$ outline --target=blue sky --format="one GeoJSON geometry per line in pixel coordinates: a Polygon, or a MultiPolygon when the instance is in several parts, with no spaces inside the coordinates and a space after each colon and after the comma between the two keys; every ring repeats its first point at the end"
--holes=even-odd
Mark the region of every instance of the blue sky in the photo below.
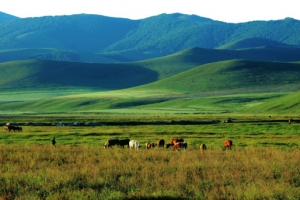
{"type": "Polygon", "coordinates": [[[164,13],[174,13],[193,14],[204,17],[210,18],[214,20],[237,23],[258,20],[273,20],[282,19],[289,17],[300,20],[299,0],[0,0],[0,11],[23,18],[28,17],[53,16],[60,15],[66,15],[86,13],[87,14],[96,14],[114,17],[119,17],[133,19],[140,19],[164,13]]]}

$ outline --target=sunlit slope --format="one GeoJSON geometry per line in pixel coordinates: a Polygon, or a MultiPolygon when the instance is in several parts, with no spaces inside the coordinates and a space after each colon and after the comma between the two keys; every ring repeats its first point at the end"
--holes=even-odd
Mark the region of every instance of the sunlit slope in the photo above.
{"type": "Polygon", "coordinates": [[[221,61],[239,59],[247,60],[264,61],[292,62],[300,61],[300,48],[296,47],[292,47],[284,46],[281,47],[277,46],[263,46],[263,47],[244,49],[238,50],[216,49],[191,48],[175,53],[171,55],[153,59],[152,58],[150,63],[149,60],[137,62],[143,66],[158,72],[159,76],[159,79],[161,79],[172,76],[185,71],[204,64],[217,62],[221,61]]]}
{"type": "Polygon", "coordinates": [[[155,81],[157,80],[157,72],[148,69],[140,66],[125,64],[101,64],[85,63],[69,62],[49,61],[27,60],[28,61],[23,61],[4,63],[0,64],[0,87],[3,89],[17,89],[21,90],[26,89],[30,89],[34,90],[41,89],[47,90],[60,87],[65,88],[96,88],[99,90],[107,90],[127,88],[155,81]]]}
{"type": "Polygon", "coordinates": [[[228,61],[224,61],[203,65],[171,77],[143,86],[137,87],[136,90],[163,90],[184,93],[190,93],[209,92],[218,91],[222,92],[235,90],[236,93],[261,92],[295,91],[300,88],[300,65],[296,63],[261,62],[259,61],[237,60],[230,60],[228,61]]]}
{"type": "Polygon", "coordinates": [[[266,46],[286,46],[286,47],[291,46],[293,45],[288,45],[283,43],[268,39],[264,38],[253,37],[251,38],[247,38],[240,40],[232,42],[217,48],[218,49],[229,49],[234,50],[241,49],[254,48],[266,46]]]}
{"type": "Polygon", "coordinates": [[[264,101],[264,102],[256,106],[251,108],[250,112],[259,113],[295,113],[295,114],[300,112],[300,91],[297,91],[280,97],[264,101]]]}

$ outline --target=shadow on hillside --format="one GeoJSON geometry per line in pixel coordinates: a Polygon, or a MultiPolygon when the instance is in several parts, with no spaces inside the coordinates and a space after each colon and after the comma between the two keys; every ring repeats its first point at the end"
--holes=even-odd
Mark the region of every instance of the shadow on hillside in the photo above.
{"type": "MultiPolygon", "coordinates": [[[[75,63],[51,61],[35,61],[30,63],[34,67],[37,72],[31,71],[29,75],[25,75],[16,79],[12,79],[9,83],[0,85],[3,87],[12,88],[21,88],[25,85],[29,88],[36,88],[37,86],[42,89],[52,88],[54,84],[57,93],[61,87],[64,91],[67,88],[89,88],[105,90],[113,90],[129,88],[157,81],[159,75],[157,71],[149,69],[141,65],[124,63],[75,63]]],[[[20,62],[18,66],[20,70],[24,69],[27,65],[20,62]]],[[[14,74],[15,69],[7,70],[7,74],[14,74]]],[[[87,103],[93,104],[93,102],[89,102],[87,103]]]]}

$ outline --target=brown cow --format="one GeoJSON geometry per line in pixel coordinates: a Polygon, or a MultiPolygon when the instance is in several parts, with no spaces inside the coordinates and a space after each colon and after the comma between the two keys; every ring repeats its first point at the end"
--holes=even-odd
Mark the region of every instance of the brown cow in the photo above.
{"type": "Polygon", "coordinates": [[[161,147],[163,147],[164,149],[165,141],[166,140],[162,139],[158,141],[158,148],[161,147]]]}
{"type": "Polygon", "coordinates": [[[178,143],[174,144],[173,149],[174,150],[186,149],[187,147],[187,143],[185,142],[176,142],[178,143]]]}
{"type": "Polygon", "coordinates": [[[146,145],[146,149],[154,148],[156,145],[157,144],[153,143],[147,142],[146,145]]]}
{"type": "Polygon", "coordinates": [[[205,144],[201,144],[200,147],[200,151],[205,151],[207,148],[205,144]]]}
{"type": "Polygon", "coordinates": [[[170,141],[166,146],[166,148],[170,148],[168,147],[173,146],[177,143],[180,142],[184,142],[184,139],[180,138],[182,139],[174,138],[170,140],[170,141]]]}
{"type": "Polygon", "coordinates": [[[232,140],[226,140],[224,143],[224,151],[226,148],[231,150],[232,148],[233,143],[232,140]]]}

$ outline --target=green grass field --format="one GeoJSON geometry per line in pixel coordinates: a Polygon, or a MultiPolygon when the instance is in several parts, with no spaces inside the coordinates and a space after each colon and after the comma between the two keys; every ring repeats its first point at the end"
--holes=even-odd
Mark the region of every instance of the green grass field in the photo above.
{"type": "MultiPolygon", "coordinates": [[[[38,60],[16,61],[0,64],[0,125],[8,123],[23,126],[23,132],[7,132],[2,128],[0,132],[0,198],[7,199],[249,199],[299,199],[299,174],[300,120],[299,63],[280,63],[273,60],[275,48],[263,47],[250,50],[208,50],[193,48],[165,57],[129,63],[86,63],[38,60]],[[188,144],[188,150],[156,149],[146,150],[145,143],[163,139],[167,142],[174,138],[183,138],[188,144]],[[142,147],[137,151],[115,147],[108,149],[103,148],[105,141],[112,138],[138,140],[142,147]],[[272,59],[272,62],[241,60],[228,60],[228,58],[244,58],[248,51],[271,53],[267,59],[263,53],[258,61],[272,59]],[[230,138],[234,145],[232,150],[223,151],[223,141],[230,138]],[[204,142],[208,148],[206,152],[200,152],[198,146],[204,142]],[[56,147],[52,147],[51,140],[55,137],[57,142],[56,147]],[[55,126],[62,122],[66,126],[55,126]],[[75,122],[81,126],[69,125],[75,122]],[[288,119],[293,119],[292,124],[288,123],[288,119]],[[233,123],[225,123],[229,118],[233,123]],[[96,122],[102,125],[91,126],[96,122]]],[[[285,61],[294,61],[293,54],[291,58],[284,56],[285,61]]],[[[289,53],[288,49],[280,48],[280,53],[289,53]]],[[[111,54],[112,58],[119,54],[111,54]]]]}
{"type": "Polygon", "coordinates": [[[299,195],[300,180],[299,173],[300,137],[299,130],[300,124],[298,119],[288,125],[287,120],[292,116],[284,115],[267,116],[263,115],[244,115],[170,114],[108,114],[93,113],[95,114],[51,114],[29,115],[1,115],[0,122],[3,124],[7,123],[23,125],[23,132],[6,132],[2,129],[0,133],[0,158],[1,162],[0,189],[0,197],[6,199],[297,199],[299,195]],[[145,142],[156,142],[163,138],[167,144],[171,138],[183,138],[189,144],[186,150],[174,151],[170,148],[145,150],[145,142]],[[106,140],[112,138],[139,140],[141,149],[137,151],[126,148],[113,147],[108,149],[103,148],[106,140]],[[49,126],[57,122],[92,122],[102,121],[103,126],[49,126]],[[186,125],[182,124],[173,125],[164,122],[183,121],[209,122],[218,119],[220,123],[210,124],[186,125]],[[122,125],[122,123],[131,121],[152,122],[160,122],[153,125],[122,125]],[[230,138],[233,142],[233,149],[223,151],[223,141],[230,138]],[[207,150],[202,152],[198,149],[201,143],[206,144],[207,150]],[[51,140],[55,137],[57,142],[56,147],[52,147],[51,140]],[[228,117],[232,118],[233,123],[222,123],[228,117]],[[105,122],[119,122],[115,125],[106,125],[105,122]]]}

